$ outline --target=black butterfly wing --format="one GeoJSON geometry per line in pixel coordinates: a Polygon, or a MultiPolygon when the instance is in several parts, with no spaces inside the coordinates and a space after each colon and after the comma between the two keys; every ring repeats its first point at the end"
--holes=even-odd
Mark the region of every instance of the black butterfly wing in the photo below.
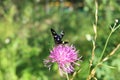
{"type": "MultiPolygon", "coordinates": [[[[64,31],[61,31],[60,35],[61,39],[62,39],[64,35],[64,31]]],[[[67,44],[69,42],[65,41],[62,41],[62,44],[67,44]]]]}
{"type": "Polygon", "coordinates": [[[63,33],[59,35],[57,34],[55,30],[51,28],[51,32],[54,38],[55,44],[62,44],[62,38],[64,34],[63,33]]]}
{"type": "Polygon", "coordinates": [[[62,39],[64,35],[64,31],[61,31],[60,35],[59,35],[61,39],[62,39]]]}

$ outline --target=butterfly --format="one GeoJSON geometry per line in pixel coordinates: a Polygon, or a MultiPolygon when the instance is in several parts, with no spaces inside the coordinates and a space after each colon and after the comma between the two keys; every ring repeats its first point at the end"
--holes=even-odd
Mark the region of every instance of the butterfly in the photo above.
{"type": "Polygon", "coordinates": [[[55,42],[55,44],[67,44],[69,42],[62,41],[63,35],[64,37],[64,32],[62,30],[60,34],[57,34],[55,30],[51,28],[51,32],[55,42]]]}

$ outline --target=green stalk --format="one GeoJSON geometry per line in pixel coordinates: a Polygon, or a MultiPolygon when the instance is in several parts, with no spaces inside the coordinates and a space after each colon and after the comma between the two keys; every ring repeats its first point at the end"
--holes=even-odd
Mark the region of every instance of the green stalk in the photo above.
{"type": "Polygon", "coordinates": [[[114,31],[111,31],[107,39],[104,47],[100,57],[98,63],[98,65],[101,60],[104,54],[108,44],[110,38],[113,32],[114,31]]]}
{"type": "Polygon", "coordinates": [[[100,58],[99,58],[98,65],[101,60],[104,54],[104,53],[106,49],[110,38],[111,37],[112,33],[120,27],[120,25],[119,25],[116,27],[116,23],[114,25],[106,41],[105,45],[101,54],[100,58]],[[116,27],[116,28],[115,27],[116,27]]]}

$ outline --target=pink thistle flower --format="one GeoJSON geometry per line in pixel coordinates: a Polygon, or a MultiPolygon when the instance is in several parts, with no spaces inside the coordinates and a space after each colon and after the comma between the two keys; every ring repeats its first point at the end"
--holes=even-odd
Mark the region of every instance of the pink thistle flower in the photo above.
{"type": "MultiPolygon", "coordinates": [[[[56,46],[53,48],[54,49],[50,51],[49,59],[48,59],[44,61],[46,65],[47,64],[50,62],[52,63],[56,62],[58,65],[60,72],[65,72],[69,73],[74,72],[74,64],[75,64],[79,66],[78,62],[77,64],[76,61],[80,60],[80,58],[78,58],[78,53],[77,55],[78,51],[76,51],[76,48],[74,46],[66,44],[66,45],[61,44],[56,46]]],[[[52,64],[46,66],[49,67],[49,70],[51,65],[52,64]]]]}

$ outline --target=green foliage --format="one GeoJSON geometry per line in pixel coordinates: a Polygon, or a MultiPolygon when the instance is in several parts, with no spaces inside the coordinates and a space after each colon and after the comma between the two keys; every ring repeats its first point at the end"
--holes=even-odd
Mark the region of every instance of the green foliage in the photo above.
{"type": "MultiPolygon", "coordinates": [[[[68,10],[70,9],[67,10],[59,6],[60,7],[52,6],[54,7],[49,6],[50,2],[47,3],[43,0],[2,0],[4,1],[0,1],[0,80],[54,80],[65,80],[65,76],[61,77],[59,74],[57,64],[53,65],[50,71],[45,67],[44,68],[43,60],[47,58],[49,54],[50,49],[54,46],[54,43],[51,35],[50,30],[51,27],[55,29],[59,32],[63,29],[65,31],[65,35],[64,40],[66,40],[75,45],[79,51],[79,55],[83,57],[80,68],[81,68],[81,70],[77,75],[75,79],[76,80],[84,80],[87,78],[88,74],[89,62],[91,55],[92,45],[92,41],[88,39],[87,35],[88,35],[92,38],[94,33],[92,27],[95,20],[94,19],[95,8],[94,5],[94,0],[85,0],[84,3],[83,10],[78,10],[76,9],[72,11],[68,10]],[[50,8],[46,9],[46,4],[50,8]]],[[[100,0],[102,1],[98,1],[99,5],[98,12],[98,33],[96,53],[96,62],[99,57],[104,45],[108,35],[110,31],[109,26],[113,23],[116,18],[120,19],[119,12],[120,14],[119,3],[115,0],[100,0]]],[[[103,65],[97,69],[96,74],[98,80],[119,80],[120,68],[120,48],[107,62],[103,63],[103,65]]],[[[116,45],[120,43],[120,39],[119,37],[120,33],[120,29],[117,29],[119,30],[115,32],[110,39],[109,43],[104,56],[110,53],[116,46],[116,45]]]]}

